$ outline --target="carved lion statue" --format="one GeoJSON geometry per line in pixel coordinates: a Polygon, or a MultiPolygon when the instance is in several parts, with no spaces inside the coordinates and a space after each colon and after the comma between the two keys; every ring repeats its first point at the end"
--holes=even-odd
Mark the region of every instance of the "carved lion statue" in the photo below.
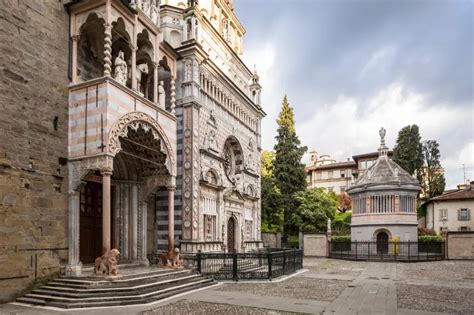
{"type": "Polygon", "coordinates": [[[105,252],[102,256],[95,259],[95,274],[102,275],[117,275],[118,273],[117,258],[120,254],[120,253],[117,249],[113,249],[105,252]]]}
{"type": "Polygon", "coordinates": [[[177,267],[179,267],[183,265],[183,258],[180,252],[179,248],[175,248],[174,250],[169,252],[165,254],[165,253],[160,254],[160,259],[162,266],[177,267]]]}

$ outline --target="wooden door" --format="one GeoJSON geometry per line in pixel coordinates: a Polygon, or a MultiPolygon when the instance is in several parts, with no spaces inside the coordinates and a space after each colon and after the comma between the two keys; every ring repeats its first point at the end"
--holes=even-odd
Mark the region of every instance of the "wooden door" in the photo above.
{"type": "Polygon", "coordinates": [[[82,263],[93,263],[96,258],[102,255],[102,186],[100,183],[89,182],[82,187],[80,195],[80,259],[82,263]]]}
{"type": "Polygon", "coordinates": [[[388,234],[384,232],[379,232],[377,235],[377,253],[381,254],[385,254],[388,253],[388,234]]]}
{"type": "Polygon", "coordinates": [[[236,250],[235,247],[235,219],[231,217],[232,218],[229,218],[227,226],[227,247],[229,252],[233,252],[236,250]]]}

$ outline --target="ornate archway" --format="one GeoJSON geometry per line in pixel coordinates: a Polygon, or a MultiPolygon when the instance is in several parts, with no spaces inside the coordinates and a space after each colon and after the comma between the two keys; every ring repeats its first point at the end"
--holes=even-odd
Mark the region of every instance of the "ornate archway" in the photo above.
{"type": "Polygon", "coordinates": [[[140,112],[132,112],[123,116],[114,124],[109,133],[107,147],[107,152],[113,156],[115,156],[122,150],[122,146],[120,138],[125,139],[128,137],[129,128],[136,131],[141,128],[147,132],[151,131],[153,137],[161,142],[162,146],[161,150],[163,150],[166,155],[166,160],[165,164],[168,170],[170,175],[175,176],[176,174],[176,162],[175,153],[164,131],[155,119],[144,113],[140,112]]]}

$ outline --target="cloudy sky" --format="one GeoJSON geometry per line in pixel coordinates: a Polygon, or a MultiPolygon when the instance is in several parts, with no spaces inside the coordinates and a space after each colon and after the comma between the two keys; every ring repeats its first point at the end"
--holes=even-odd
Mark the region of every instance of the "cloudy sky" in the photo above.
{"type": "Polygon", "coordinates": [[[246,29],[244,46],[246,63],[252,68],[255,63],[261,78],[263,106],[267,114],[262,124],[263,146],[266,150],[273,149],[277,117],[285,92],[295,111],[297,132],[303,144],[321,154],[329,154],[337,160],[345,160],[352,155],[374,151],[379,147],[378,129],[383,125],[387,130],[387,144],[393,148],[399,130],[410,123],[420,125],[422,139],[436,139],[440,144],[442,164],[446,171],[447,187],[452,188],[463,181],[462,163],[466,165],[466,177],[474,180],[474,149],[473,58],[473,1],[403,0],[235,0],[236,13],[246,29]]]}

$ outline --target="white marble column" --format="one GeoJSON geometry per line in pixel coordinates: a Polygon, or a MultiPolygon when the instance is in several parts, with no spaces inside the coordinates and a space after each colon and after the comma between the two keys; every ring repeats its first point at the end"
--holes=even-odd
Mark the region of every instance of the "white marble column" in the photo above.
{"type": "Polygon", "coordinates": [[[177,189],[173,186],[169,186],[171,187],[168,187],[168,250],[169,252],[174,250],[174,197],[175,189],[177,189]]]}
{"type": "MultiPolygon", "coordinates": [[[[153,76],[154,74],[153,83],[153,101],[156,105],[158,102],[158,83],[159,85],[158,76],[158,71],[159,67],[158,63],[154,62],[153,65],[153,76]]],[[[165,104],[158,104],[162,107],[165,108],[165,104]]]]}
{"type": "Polygon", "coordinates": [[[103,230],[102,237],[102,252],[104,253],[111,249],[111,197],[110,199],[111,193],[111,179],[112,171],[107,169],[101,171],[102,179],[102,230],[103,230]]]}
{"type": "Polygon", "coordinates": [[[69,212],[68,221],[68,264],[66,268],[66,274],[69,276],[77,276],[81,274],[82,266],[81,262],[79,260],[79,241],[80,233],[79,235],[80,227],[80,196],[79,192],[74,190],[69,193],[68,198],[68,208],[69,212]]]}
{"type": "Polygon", "coordinates": [[[130,68],[131,73],[131,77],[132,89],[136,91],[137,89],[138,91],[136,76],[136,53],[137,49],[135,45],[134,47],[132,44],[131,49],[131,70],[130,68]]]}

